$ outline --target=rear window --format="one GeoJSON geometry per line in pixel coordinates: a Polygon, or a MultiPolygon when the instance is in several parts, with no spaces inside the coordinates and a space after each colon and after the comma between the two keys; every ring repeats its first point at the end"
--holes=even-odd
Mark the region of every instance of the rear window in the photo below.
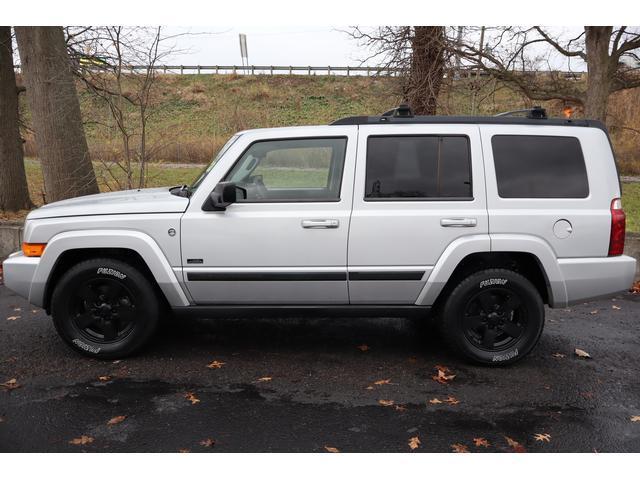
{"type": "Polygon", "coordinates": [[[574,137],[523,135],[497,135],[492,137],[492,144],[499,196],[503,198],[586,198],[589,194],[589,187],[584,159],[579,140],[574,137]]]}
{"type": "Polygon", "coordinates": [[[430,136],[372,136],[368,138],[367,148],[365,200],[397,199],[401,200],[440,199],[471,199],[472,193],[469,142],[467,136],[430,136]]]}

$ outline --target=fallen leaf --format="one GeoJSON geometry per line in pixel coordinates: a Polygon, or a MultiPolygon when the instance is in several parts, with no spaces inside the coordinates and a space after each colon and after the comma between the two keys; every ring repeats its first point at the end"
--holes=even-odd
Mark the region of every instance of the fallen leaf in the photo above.
{"type": "Polygon", "coordinates": [[[539,441],[550,442],[551,438],[551,435],[547,433],[538,433],[533,436],[536,441],[539,441]]]}
{"type": "Polygon", "coordinates": [[[504,438],[505,438],[508,444],[513,450],[514,452],[518,453],[522,453],[526,452],[526,450],[520,443],[513,439],[509,437],[505,436],[504,438]]]}
{"type": "Polygon", "coordinates": [[[38,309],[33,309],[32,308],[31,313],[37,313],[38,311],[38,309]]]}
{"type": "Polygon", "coordinates": [[[16,307],[12,309],[14,310],[12,311],[14,311],[18,312],[22,310],[20,307],[16,307]]]}
{"type": "Polygon", "coordinates": [[[372,390],[375,388],[371,385],[370,385],[365,388],[368,390],[372,390]]]}
{"type": "Polygon", "coordinates": [[[325,445],[324,448],[327,452],[334,453],[340,453],[340,451],[338,448],[325,445]]]}
{"type": "Polygon", "coordinates": [[[115,360],[111,363],[114,364],[118,364],[122,361],[120,360],[115,360]]]}
{"type": "Polygon", "coordinates": [[[618,305],[614,305],[613,304],[612,309],[617,310],[621,310],[621,307],[617,306],[618,305]]]}
{"type": "Polygon", "coordinates": [[[585,351],[578,348],[576,348],[575,351],[575,353],[578,357],[583,358],[592,358],[589,353],[588,353],[585,351]]]}
{"type": "Polygon", "coordinates": [[[371,348],[368,346],[369,345],[363,344],[356,347],[357,348],[363,352],[365,352],[369,350],[371,348]]]}
{"type": "Polygon", "coordinates": [[[200,402],[201,401],[197,398],[193,392],[188,392],[183,396],[194,405],[200,402]]]}
{"type": "Polygon", "coordinates": [[[405,411],[408,409],[403,405],[395,405],[394,407],[396,411],[405,411]]]}
{"type": "Polygon", "coordinates": [[[225,362],[215,360],[213,361],[207,365],[207,368],[214,369],[218,369],[225,365],[225,362]]]}
{"type": "Polygon", "coordinates": [[[122,415],[111,418],[107,423],[107,425],[114,425],[118,424],[122,422],[126,419],[126,416],[122,415]]]}
{"type": "Polygon", "coordinates": [[[216,443],[215,440],[211,439],[210,437],[199,442],[200,445],[208,448],[212,448],[215,444],[216,443]]]}
{"type": "Polygon", "coordinates": [[[421,442],[418,436],[416,436],[411,438],[410,438],[408,442],[408,445],[411,450],[414,450],[420,447],[421,442]]]}
{"type": "Polygon", "coordinates": [[[460,401],[456,398],[452,396],[450,396],[444,401],[447,403],[451,405],[456,405],[460,403],[460,401]]]}
{"type": "Polygon", "coordinates": [[[379,380],[374,382],[374,385],[385,385],[390,383],[390,379],[385,379],[383,380],[379,380]]]}
{"type": "Polygon", "coordinates": [[[490,444],[485,438],[481,437],[477,438],[474,438],[473,441],[475,446],[478,447],[483,447],[487,448],[491,445],[490,444]]]}
{"type": "Polygon", "coordinates": [[[12,390],[20,387],[21,385],[18,383],[16,378],[12,378],[12,379],[0,384],[1,387],[3,387],[8,390],[12,390]]]}
{"type": "Polygon", "coordinates": [[[69,441],[69,444],[76,445],[84,445],[92,443],[94,440],[94,438],[89,436],[83,435],[80,437],[72,439],[74,440],[69,441]]]}
{"type": "Polygon", "coordinates": [[[557,358],[565,358],[566,355],[561,353],[555,353],[551,355],[554,357],[557,358]]]}
{"type": "Polygon", "coordinates": [[[637,416],[633,416],[630,418],[631,422],[640,422],[640,415],[635,415],[637,416]]]}
{"type": "Polygon", "coordinates": [[[183,449],[179,449],[178,452],[179,453],[190,453],[190,449],[184,448],[183,449]]]}
{"type": "Polygon", "coordinates": [[[640,293],[640,281],[638,281],[634,283],[630,290],[630,292],[635,294],[640,293]]]}
{"type": "Polygon", "coordinates": [[[262,377],[258,379],[257,378],[257,382],[267,382],[272,380],[272,377],[262,377]]]}
{"type": "Polygon", "coordinates": [[[111,378],[111,377],[107,375],[103,375],[105,376],[100,376],[97,378],[101,381],[106,382],[112,379],[111,378]]]}
{"type": "Polygon", "coordinates": [[[593,315],[598,313],[599,312],[596,308],[596,310],[593,310],[589,313],[593,315]]]}
{"type": "Polygon", "coordinates": [[[468,453],[468,448],[466,445],[457,443],[456,444],[452,444],[451,447],[455,453],[468,453]]]}
{"type": "Polygon", "coordinates": [[[446,384],[450,381],[454,379],[456,375],[452,374],[448,374],[451,372],[445,367],[439,368],[439,366],[434,367],[437,369],[437,374],[432,376],[432,379],[437,382],[442,384],[446,384]]]}
{"type": "Polygon", "coordinates": [[[377,401],[379,402],[378,403],[383,406],[393,406],[395,402],[392,400],[388,400],[381,399],[377,401]]]}
{"type": "Polygon", "coordinates": [[[434,404],[439,404],[443,403],[442,401],[437,398],[432,398],[434,399],[429,400],[429,403],[434,404]]]}
{"type": "Polygon", "coordinates": [[[21,316],[10,316],[5,319],[9,321],[14,321],[21,318],[21,316]]]}

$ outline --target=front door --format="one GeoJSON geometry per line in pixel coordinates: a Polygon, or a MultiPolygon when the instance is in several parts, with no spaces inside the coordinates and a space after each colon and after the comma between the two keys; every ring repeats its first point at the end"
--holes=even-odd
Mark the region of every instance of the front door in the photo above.
{"type": "Polygon", "coordinates": [[[181,222],[183,278],[194,301],[198,304],[348,304],[346,260],[348,228],[352,202],[352,191],[357,134],[357,126],[337,127],[322,127],[327,134],[319,138],[317,128],[278,129],[266,140],[263,133],[249,132],[242,134],[198,188],[181,222]],[[227,207],[225,211],[203,211],[202,206],[211,191],[219,181],[231,181],[246,190],[246,197],[227,207]]]}

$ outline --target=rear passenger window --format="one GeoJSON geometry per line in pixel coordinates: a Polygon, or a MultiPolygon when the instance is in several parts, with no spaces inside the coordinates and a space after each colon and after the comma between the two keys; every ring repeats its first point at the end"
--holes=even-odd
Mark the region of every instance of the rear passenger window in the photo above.
{"type": "Polygon", "coordinates": [[[492,144],[499,196],[503,198],[585,198],[590,193],[584,159],[579,140],[574,137],[519,135],[497,135],[492,137],[492,144]]]}
{"type": "Polygon", "coordinates": [[[469,141],[466,136],[372,136],[368,138],[367,148],[365,200],[389,199],[472,199],[471,171],[469,141]]]}

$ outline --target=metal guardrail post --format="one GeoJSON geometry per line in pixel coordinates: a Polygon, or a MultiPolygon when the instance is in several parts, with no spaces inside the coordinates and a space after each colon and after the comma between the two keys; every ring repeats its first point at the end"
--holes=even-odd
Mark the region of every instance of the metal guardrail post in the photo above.
{"type": "Polygon", "coordinates": [[[201,73],[201,69],[200,65],[197,65],[197,74],[199,75],[201,73]]]}
{"type": "Polygon", "coordinates": [[[184,73],[183,70],[184,72],[184,68],[181,64],[180,69],[180,74],[183,74],[184,73]]]}

